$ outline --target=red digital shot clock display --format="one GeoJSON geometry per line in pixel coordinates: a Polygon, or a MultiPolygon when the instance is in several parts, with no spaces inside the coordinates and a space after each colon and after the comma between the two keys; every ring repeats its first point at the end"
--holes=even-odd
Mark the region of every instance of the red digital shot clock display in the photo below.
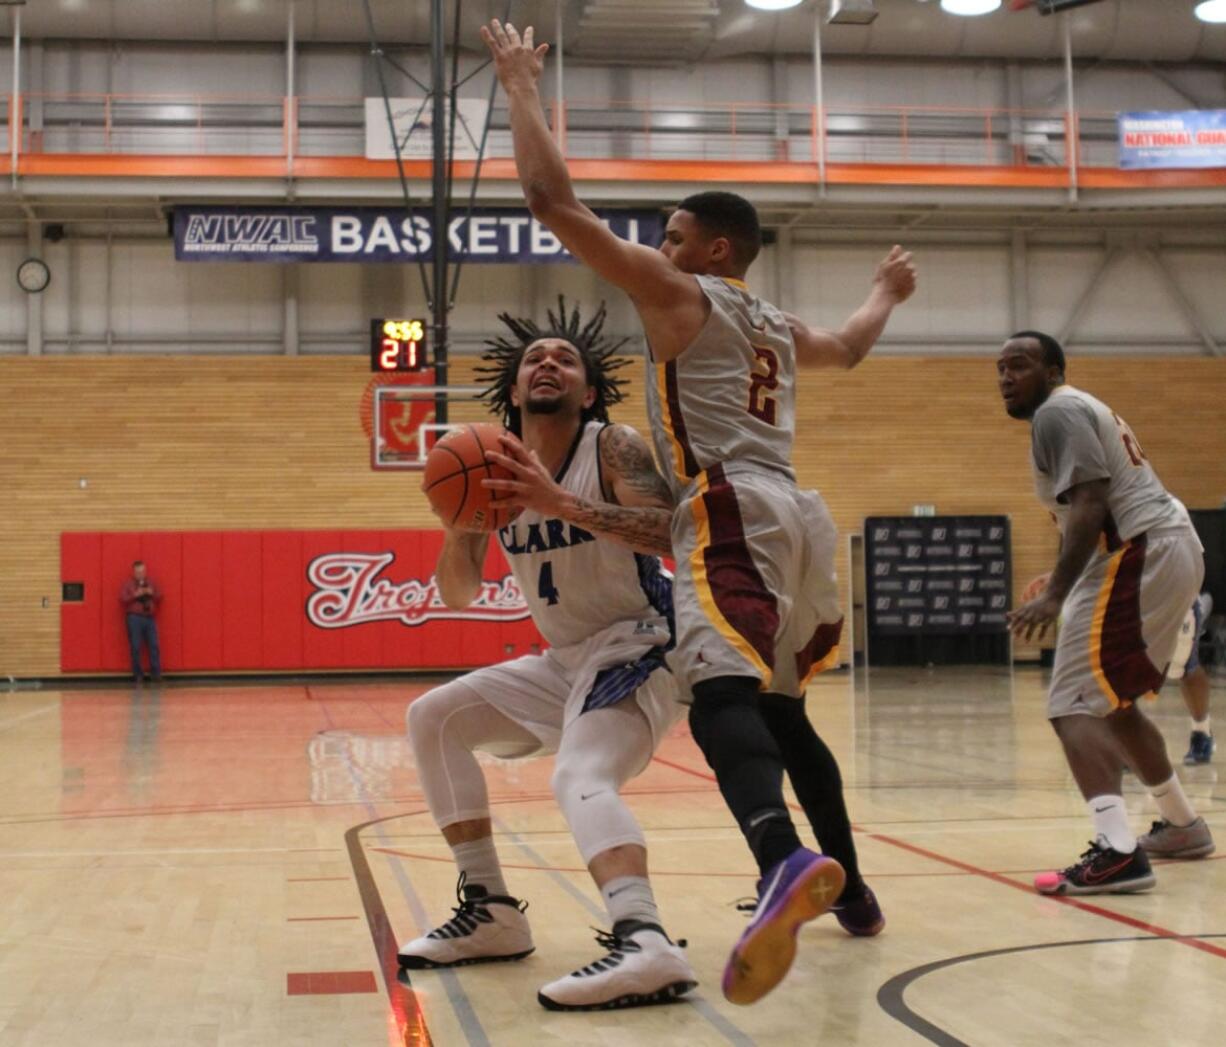
{"type": "Polygon", "coordinates": [[[426,370],[432,366],[428,345],[427,326],[423,319],[372,319],[371,324],[371,372],[401,372],[426,370]]]}

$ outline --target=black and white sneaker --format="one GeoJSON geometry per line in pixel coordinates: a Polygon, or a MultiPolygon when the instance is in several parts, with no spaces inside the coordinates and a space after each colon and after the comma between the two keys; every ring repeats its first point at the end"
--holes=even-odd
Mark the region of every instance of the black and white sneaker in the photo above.
{"type": "Polygon", "coordinates": [[[401,968],[420,969],[460,966],[479,963],[521,960],[534,951],[530,928],[525,914],[527,903],[507,896],[490,895],[483,885],[466,885],[462,874],[456,888],[459,905],[453,909],[453,917],[427,934],[399,947],[398,961],[401,968]]]}
{"type": "Polygon", "coordinates": [[[584,1011],[648,1006],[674,1001],[697,986],[697,978],[683,951],[684,942],[673,943],[657,925],[626,921],[624,926],[619,924],[612,933],[597,932],[596,940],[607,954],[588,965],[546,985],[538,993],[538,1000],[546,1009],[584,1011]]]}

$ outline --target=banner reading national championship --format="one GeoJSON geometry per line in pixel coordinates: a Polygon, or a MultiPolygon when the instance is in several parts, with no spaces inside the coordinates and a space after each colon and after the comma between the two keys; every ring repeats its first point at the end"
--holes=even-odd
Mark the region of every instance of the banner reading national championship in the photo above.
{"type": "Polygon", "coordinates": [[[1168,169],[1226,167],[1226,110],[1194,110],[1190,111],[1155,111],[1122,113],[1118,115],[1119,151],[1119,167],[1126,169],[1168,169]]]}
{"type": "MultiPolygon", "coordinates": [[[[249,206],[178,206],[174,213],[175,256],[178,261],[338,262],[372,263],[432,260],[435,240],[431,216],[419,210],[410,217],[403,208],[253,207],[249,206]]],[[[554,263],[575,261],[559,240],[524,208],[481,208],[455,215],[448,224],[449,259],[471,263],[554,263]]],[[[663,237],[664,219],[659,210],[596,210],[616,236],[656,248],[663,237]]]]}

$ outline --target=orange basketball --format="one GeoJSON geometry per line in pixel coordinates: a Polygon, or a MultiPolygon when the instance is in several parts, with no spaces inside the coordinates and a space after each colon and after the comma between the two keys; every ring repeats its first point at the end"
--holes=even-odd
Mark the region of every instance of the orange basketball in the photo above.
{"type": "Polygon", "coordinates": [[[495,493],[481,485],[483,479],[510,479],[512,474],[504,468],[486,461],[486,450],[501,451],[500,436],[506,431],[502,426],[490,423],[476,423],[448,432],[430,451],[426,460],[421,488],[435,511],[446,525],[467,530],[490,531],[503,527],[517,514],[517,510],[492,510],[488,504],[495,493]]]}
{"type": "Polygon", "coordinates": [[[1018,606],[1028,602],[1038,597],[1044,590],[1050,577],[1050,573],[1045,573],[1031,580],[1025,587],[1022,592],[1018,601],[1018,606]]]}

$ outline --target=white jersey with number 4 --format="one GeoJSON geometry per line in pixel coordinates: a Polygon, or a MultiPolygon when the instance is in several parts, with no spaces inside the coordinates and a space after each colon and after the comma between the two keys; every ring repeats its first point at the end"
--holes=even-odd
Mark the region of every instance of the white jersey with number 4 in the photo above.
{"type": "MultiPolygon", "coordinates": [[[[599,538],[571,523],[527,510],[497,534],[513,574],[523,593],[537,627],[551,648],[563,648],[579,644],[620,622],[639,623],[647,643],[653,642],[649,634],[656,633],[664,643],[671,637],[672,584],[658,557],[639,554],[616,542],[599,538]]],[[[588,501],[603,502],[598,440],[606,424],[591,420],[581,429],[576,442],[555,478],[563,488],[588,501]]]]}

